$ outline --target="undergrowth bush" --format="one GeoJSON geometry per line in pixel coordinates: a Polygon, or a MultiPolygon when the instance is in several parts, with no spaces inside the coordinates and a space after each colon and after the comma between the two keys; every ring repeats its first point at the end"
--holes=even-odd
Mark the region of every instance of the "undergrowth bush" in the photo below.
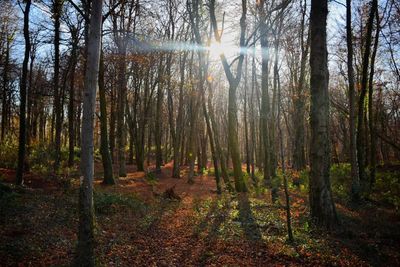
{"type": "Polygon", "coordinates": [[[378,172],[376,176],[376,181],[374,189],[374,196],[379,200],[392,205],[398,210],[400,209],[400,172],[398,171],[392,172],[388,171],[386,172],[378,172]]]}
{"type": "Polygon", "coordinates": [[[8,137],[1,143],[0,144],[0,167],[5,168],[15,168],[17,167],[18,149],[18,142],[14,139],[10,137],[8,137]]]}
{"type": "Polygon", "coordinates": [[[331,166],[330,173],[330,177],[332,189],[333,194],[337,197],[341,199],[349,200],[349,195],[351,183],[351,165],[348,163],[342,163],[338,164],[334,164],[331,166]]]}
{"type": "Polygon", "coordinates": [[[41,174],[50,172],[51,169],[53,165],[54,155],[54,153],[49,145],[45,143],[43,143],[37,142],[39,143],[32,144],[30,148],[29,155],[29,163],[31,167],[31,170],[37,173],[41,173],[41,174]]]}
{"type": "Polygon", "coordinates": [[[143,213],[147,210],[147,205],[143,201],[139,200],[136,196],[132,195],[126,195],[115,193],[97,192],[97,190],[94,194],[94,202],[95,212],[99,214],[112,214],[127,208],[139,213],[143,213]]]}

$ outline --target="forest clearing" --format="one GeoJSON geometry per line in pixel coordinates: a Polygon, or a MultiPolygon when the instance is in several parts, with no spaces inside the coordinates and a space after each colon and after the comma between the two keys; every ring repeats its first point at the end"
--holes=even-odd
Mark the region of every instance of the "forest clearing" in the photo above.
{"type": "Polygon", "coordinates": [[[0,0],[0,266],[368,266],[400,266],[400,2],[395,0],[43,0],[0,0]]]}

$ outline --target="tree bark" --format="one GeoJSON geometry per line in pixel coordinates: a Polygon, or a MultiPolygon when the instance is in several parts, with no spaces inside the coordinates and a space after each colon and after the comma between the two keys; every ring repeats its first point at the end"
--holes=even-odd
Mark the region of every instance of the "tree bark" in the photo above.
{"type": "Polygon", "coordinates": [[[305,23],[306,9],[306,0],[302,11],[302,22],[300,32],[301,52],[300,73],[295,92],[296,92],[294,99],[294,105],[295,111],[293,116],[294,120],[294,144],[293,167],[296,170],[301,170],[306,167],[305,150],[305,111],[306,97],[305,90],[306,64],[308,55],[309,43],[309,34],[305,43],[304,42],[305,23]]]}
{"type": "Polygon", "coordinates": [[[271,188],[271,172],[270,151],[271,147],[270,140],[270,126],[269,128],[270,109],[269,86],[268,78],[269,70],[269,49],[268,38],[267,34],[268,28],[266,22],[266,15],[264,9],[264,0],[260,0],[258,8],[260,20],[260,29],[261,59],[261,102],[260,122],[262,135],[263,151],[264,152],[263,156],[264,162],[263,160],[264,183],[268,188],[271,188]]]}
{"type": "Polygon", "coordinates": [[[310,28],[311,26],[311,44],[310,57],[311,77],[310,81],[311,89],[311,102],[310,115],[311,133],[310,156],[310,187],[309,198],[311,211],[311,215],[317,224],[329,228],[334,228],[338,223],[334,201],[333,203],[330,181],[330,148],[329,125],[329,99],[328,84],[329,80],[327,43],[326,38],[327,36],[326,31],[328,8],[327,0],[312,0],[311,5],[310,28]]]}
{"type": "Polygon", "coordinates": [[[354,80],[353,57],[352,27],[351,4],[351,0],[346,0],[346,29],[347,51],[347,65],[349,88],[349,121],[350,143],[350,152],[351,174],[352,179],[351,192],[351,197],[353,201],[357,202],[360,198],[360,183],[358,171],[357,160],[356,134],[355,127],[356,118],[355,109],[355,95],[354,80]]]}
{"type": "MultiPolygon", "coordinates": [[[[163,165],[162,148],[161,149],[162,143],[162,114],[163,94],[163,90],[162,85],[163,84],[159,83],[157,89],[156,111],[155,118],[156,119],[155,124],[155,134],[156,156],[156,166],[155,171],[159,173],[161,172],[161,166],[163,165]]],[[[158,75],[162,75],[161,73],[158,75]]]]}
{"type": "Polygon", "coordinates": [[[61,162],[61,142],[62,120],[62,103],[61,98],[62,96],[59,84],[60,60],[60,21],[62,9],[63,2],[60,0],[55,0],[53,5],[54,27],[54,67],[53,88],[54,92],[55,124],[55,152],[54,171],[56,172],[59,170],[61,162]]]}
{"type": "Polygon", "coordinates": [[[119,44],[119,56],[121,57],[118,66],[118,89],[119,87],[118,95],[118,99],[117,108],[118,112],[117,121],[117,130],[118,128],[117,137],[118,161],[118,171],[119,177],[126,177],[126,158],[125,154],[126,136],[125,114],[126,96],[126,47],[125,40],[122,40],[123,44],[119,44]]]}
{"type": "Polygon", "coordinates": [[[0,141],[3,141],[7,134],[8,116],[9,118],[8,110],[8,106],[11,104],[8,102],[9,88],[9,77],[10,45],[10,39],[7,35],[5,58],[3,69],[3,85],[2,104],[2,108],[1,135],[1,139],[0,141]]]}
{"type": "Polygon", "coordinates": [[[101,145],[100,149],[102,158],[103,169],[104,171],[103,184],[107,184],[109,185],[116,184],[113,175],[113,167],[109,147],[108,133],[107,124],[107,110],[106,95],[104,81],[104,57],[102,51],[100,57],[99,74],[99,83],[98,81],[99,89],[100,111],[100,123],[101,145]]]}
{"type": "Polygon", "coordinates": [[[365,39],[364,52],[362,62],[362,71],[361,90],[359,98],[358,111],[358,120],[356,142],[357,148],[357,152],[358,170],[360,179],[361,187],[361,193],[365,192],[366,188],[365,158],[365,140],[364,133],[365,135],[364,118],[364,111],[365,97],[367,92],[368,74],[370,56],[372,37],[373,19],[374,21],[375,14],[377,7],[377,0],[372,0],[372,4],[370,9],[367,27],[367,31],[365,39]]]}
{"type": "Polygon", "coordinates": [[[71,167],[74,163],[74,157],[75,135],[74,123],[75,117],[75,104],[74,100],[75,96],[75,70],[77,63],[77,54],[79,38],[78,35],[78,31],[74,28],[71,34],[73,41],[71,55],[71,64],[70,83],[69,94],[68,117],[68,124],[69,148],[68,165],[71,167]]]}
{"type": "Polygon", "coordinates": [[[180,65],[180,75],[179,94],[179,98],[178,111],[176,123],[176,133],[174,142],[173,163],[173,168],[172,177],[176,178],[180,178],[180,149],[182,138],[183,118],[183,100],[184,102],[183,95],[183,90],[185,78],[185,70],[187,55],[186,51],[181,58],[180,65]]]}
{"type": "Polygon", "coordinates": [[[25,48],[23,64],[22,69],[22,73],[20,85],[20,110],[19,133],[18,160],[17,164],[16,177],[16,185],[23,185],[23,178],[24,166],[26,147],[26,98],[28,67],[29,56],[31,47],[29,33],[29,16],[31,4],[31,0],[27,0],[26,3],[24,13],[24,28],[23,30],[24,34],[25,48]]]}
{"type": "Polygon", "coordinates": [[[375,62],[378,46],[379,40],[380,26],[380,22],[379,15],[377,7],[375,10],[377,26],[376,24],[376,31],[373,51],[370,64],[371,64],[369,76],[368,89],[368,118],[370,137],[370,168],[369,191],[371,190],[375,182],[376,178],[376,137],[375,120],[373,102],[373,82],[375,67],[375,62]]]}
{"type": "Polygon", "coordinates": [[[79,216],[79,225],[78,240],[75,266],[95,266],[94,247],[94,222],[93,199],[94,152],[94,144],[93,140],[94,126],[93,128],[96,104],[96,91],[98,84],[98,77],[100,56],[102,15],[102,0],[93,0],[91,12],[87,59],[84,87],[83,112],[82,131],[81,170],[83,180],[80,187],[79,216]]]}

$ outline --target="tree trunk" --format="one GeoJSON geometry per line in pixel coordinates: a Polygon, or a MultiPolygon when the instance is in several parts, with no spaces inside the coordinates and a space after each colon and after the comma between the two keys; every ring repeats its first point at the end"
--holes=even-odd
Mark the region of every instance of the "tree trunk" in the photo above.
{"type": "MultiPolygon", "coordinates": [[[[155,118],[156,119],[155,124],[155,134],[156,156],[156,166],[155,171],[159,173],[161,172],[161,167],[163,163],[162,154],[162,147],[161,149],[162,143],[162,113],[163,95],[163,91],[161,83],[159,83],[157,89],[156,113],[155,118]]],[[[163,75],[160,72],[159,75],[163,75]]]]}
{"type": "Polygon", "coordinates": [[[92,4],[90,23],[90,30],[88,42],[88,48],[84,87],[83,112],[82,135],[81,170],[83,177],[80,189],[79,214],[79,223],[78,242],[76,252],[76,266],[95,266],[94,247],[94,222],[93,199],[94,152],[94,145],[93,138],[94,126],[93,128],[96,104],[96,91],[98,84],[98,78],[100,55],[102,15],[102,0],[94,0],[92,4]]]}
{"type": "MultiPolygon", "coordinates": [[[[237,113],[236,92],[241,78],[243,65],[244,56],[243,54],[239,56],[236,70],[236,76],[234,76],[223,52],[220,56],[224,71],[229,83],[228,108],[228,143],[233,166],[234,172],[235,188],[237,192],[247,192],[247,187],[243,178],[238,140],[237,121],[237,113]]],[[[240,20],[240,47],[244,47],[245,43],[246,20],[247,8],[247,4],[246,0],[242,0],[242,12],[240,20]]],[[[221,42],[221,38],[215,14],[215,0],[211,0],[209,7],[210,11],[210,18],[212,26],[214,30],[214,36],[217,42],[221,42]]]]}
{"type": "MultiPolygon", "coordinates": [[[[193,185],[194,181],[194,168],[196,156],[197,140],[197,126],[198,116],[197,112],[198,108],[198,104],[199,100],[197,99],[198,95],[195,91],[191,96],[191,102],[189,114],[190,122],[189,136],[188,139],[187,151],[189,167],[188,176],[188,183],[193,185]]],[[[192,90],[196,90],[197,89],[192,88],[192,90]]],[[[203,90],[202,88],[201,88],[197,90],[203,90]]],[[[200,83],[202,82],[200,77],[200,83]]]]}
{"type": "Polygon", "coordinates": [[[221,174],[226,187],[227,187],[229,191],[232,191],[233,189],[227,170],[226,162],[225,158],[224,153],[222,150],[219,139],[219,133],[218,126],[215,119],[214,112],[213,110],[211,101],[212,97],[211,93],[212,91],[210,89],[210,94],[208,98],[208,108],[209,112],[208,112],[210,119],[212,128],[214,131],[214,136],[216,151],[216,155],[219,160],[220,165],[221,169],[221,174]]]}
{"type": "Polygon", "coordinates": [[[268,79],[269,69],[269,49],[268,38],[267,34],[268,28],[266,22],[266,17],[264,9],[264,1],[262,0],[259,4],[260,28],[260,37],[262,65],[261,70],[261,104],[260,121],[262,137],[263,151],[263,160],[264,184],[269,188],[271,188],[271,172],[270,151],[271,147],[270,140],[270,129],[269,125],[270,111],[270,102],[268,89],[269,85],[268,79]]]}
{"type": "Polygon", "coordinates": [[[71,53],[72,60],[71,61],[70,85],[69,94],[68,119],[69,150],[68,163],[69,167],[73,166],[74,162],[74,157],[75,135],[74,123],[75,115],[75,104],[74,100],[75,96],[75,70],[77,62],[77,56],[78,42],[79,40],[75,33],[72,35],[75,37],[71,53]]]}
{"type": "Polygon", "coordinates": [[[329,78],[327,57],[326,28],[328,9],[327,0],[312,0],[310,21],[311,33],[311,46],[310,57],[311,77],[310,81],[311,89],[311,103],[310,114],[311,134],[310,157],[310,187],[309,198],[311,211],[311,215],[317,224],[331,229],[337,225],[337,218],[335,206],[333,202],[330,181],[330,149],[329,126],[329,99],[328,86],[329,78]]]}
{"type": "Polygon", "coordinates": [[[280,153],[281,159],[282,173],[284,186],[285,200],[286,204],[285,202],[287,228],[288,238],[289,242],[293,242],[294,238],[293,237],[292,225],[291,220],[290,200],[288,187],[288,183],[286,173],[285,157],[284,153],[283,140],[283,135],[281,121],[280,119],[281,115],[281,104],[282,106],[281,97],[281,88],[279,76],[277,77],[278,97],[278,115],[277,113],[278,121],[278,129],[280,138],[279,139],[280,153]]]}
{"type": "Polygon", "coordinates": [[[306,8],[306,0],[302,12],[302,20],[300,36],[301,40],[301,53],[300,72],[299,79],[297,83],[296,94],[294,98],[294,105],[295,111],[293,116],[294,120],[294,144],[293,167],[296,170],[301,170],[306,167],[305,150],[305,121],[305,103],[306,99],[305,87],[306,65],[308,55],[309,41],[309,36],[308,34],[306,43],[304,43],[305,22],[306,8]]]}
{"type": "Polygon", "coordinates": [[[173,168],[172,177],[176,178],[180,178],[180,149],[182,138],[183,118],[183,90],[185,78],[185,67],[186,63],[187,53],[184,53],[181,59],[180,66],[180,77],[179,92],[179,96],[178,113],[176,123],[176,133],[174,142],[173,163],[173,168]]]}
{"type": "Polygon", "coordinates": [[[370,136],[370,168],[369,191],[371,190],[375,182],[376,176],[376,138],[375,119],[373,107],[373,80],[375,68],[375,60],[377,52],[379,40],[380,27],[380,23],[378,10],[377,7],[375,11],[376,13],[376,20],[377,22],[375,38],[373,52],[371,58],[371,66],[370,70],[368,86],[369,86],[368,93],[368,117],[370,136]]]}
{"type": "Polygon", "coordinates": [[[351,14],[351,0],[346,0],[346,29],[347,51],[347,65],[349,88],[349,109],[350,115],[349,121],[350,143],[350,152],[351,174],[352,179],[351,192],[351,197],[353,201],[357,202],[360,198],[360,183],[358,171],[357,160],[356,134],[355,129],[356,118],[355,109],[355,95],[354,80],[353,57],[352,27],[351,25],[352,21],[351,14]]]}
{"type": "Polygon", "coordinates": [[[62,120],[62,110],[61,91],[59,87],[59,82],[60,60],[60,21],[62,9],[63,2],[60,0],[55,0],[53,5],[54,27],[54,63],[54,67],[53,88],[54,92],[55,124],[55,153],[54,170],[56,173],[59,169],[61,161],[61,142],[62,120]]]}
{"type": "Polygon", "coordinates": [[[118,70],[118,86],[119,90],[118,95],[118,101],[117,108],[118,112],[117,121],[117,130],[118,128],[117,136],[118,158],[118,164],[119,170],[118,168],[119,177],[126,177],[125,147],[126,143],[126,127],[125,123],[126,89],[126,52],[125,41],[124,39],[123,44],[119,44],[119,54],[121,58],[119,63],[118,70]]]}
{"type": "Polygon", "coordinates": [[[365,147],[364,110],[365,97],[367,92],[368,74],[370,56],[372,37],[373,19],[374,21],[375,14],[377,7],[377,0],[372,0],[372,3],[370,11],[368,20],[367,31],[365,39],[364,51],[362,63],[362,73],[361,90],[359,99],[358,110],[358,120],[356,141],[357,149],[357,156],[359,176],[361,185],[361,192],[365,192],[366,188],[365,158],[365,147]]]}
{"type": "Polygon", "coordinates": [[[248,123],[248,116],[247,105],[248,107],[247,101],[248,101],[247,97],[248,85],[247,81],[248,81],[247,77],[248,73],[247,69],[248,63],[246,58],[245,68],[244,85],[244,110],[243,115],[244,123],[245,145],[246,165],[246,171],[249,175],[250,173],[250,155],[249,142],[248,123]]]}
{"type": "Polygon", "coordinates": [[[108,135],[107,122],[107,110],[106,95],[104,81],[104,57],[102,51],[100,56],[99,75],[99,79],[98,83],[99,87],[100,112],[100,123],[101,145],[100,149],[101,153],[104,173],[103,184],[111,185],[115,183],[113,175],[113,169],[111,157],[109,147],[108,135]]]}
{"type": "Polygon", "coordinates": [[[26,95],[27,85],[28,65],[30,49],[31,47],[29,33],[29,16],[31,4],[31,0],[27,0],[26,3],[24,13],[24,26],[23,33],[24,31],[25,48],[23,64],[22,69],[22,73],[20,85],[20,110],[19,133],[18,160],[16,174],[16,185],[23,185],[23,178],[24,166],[26,147],[26,95]]]}
{"type": "Polygon", "coordinates": [[[115,163],[115,156],[114,158],[115,152],[115,139],[116,113],[115,103],[116,101],[115,96],[116,94],[114,89],[113,87],[111,93],[110,106],[110,127],[109,131],[110,147],[111,158],[113,163],[115,163]]]}
{"type": "Polygon", "coordinates": [[[7,132],[8,118],[8,107],[10,103],[8,103],[9,80],[10,50],[10,38],[7,37],[6,46],[5,56],[5,60],[3,68],[3,85],[2,106],[2,112],[1,133],[1,137],[0,141],[2,142],[6,136],[7,132]]]}

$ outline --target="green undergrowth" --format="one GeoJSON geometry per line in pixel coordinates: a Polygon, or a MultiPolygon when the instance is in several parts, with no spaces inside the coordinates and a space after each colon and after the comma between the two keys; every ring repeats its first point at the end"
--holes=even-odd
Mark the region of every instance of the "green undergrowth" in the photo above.
{"type": "Polygon", "coordinates": [[[143,213],[146,212],[147,208],[146,204],[140,200],[134,195],[126,195],[117,193],[99,192],[95,191],[94,196],[94,203],[96,214],[111,214],[123,211],[125,209],[130,209],[134,210],[139,213],[143,213]]]}
{"type": "Polygon", "coordinates": [[[396,208],[397,211],[400,211],[400,171],[394,171],[392,172],[389,171],[385,172],[378,172],[376,176],[376,180],[375,185],[373,196],[379,201],[392,205],[396,208]]]}
{"type": "Polygon", "coordinates": [[[204,201],[198,200],[194,202],[193,208],[195,212],[194,222],[197,222],[194,230],[194,234],[206,239],[221,239],[229,241],[242,240],[247,240],[251,242],[260,242],[270,246],[276,246],[281,251],[279,252],[291,257],[298,257],[302,254],[313,253],[318,253],[322,255],[329,255],[330,246],[328,241],[322,238],[317,238],[315,234],[315,229],[309,221],[307,213],[293,217],[293,231],[295,238],[295,244],[288,243],[285,212],[282,205],[266,203],[265,198],[261,198],[251,194],[243,195],[236,195],[224,194],[217,199],[208,199],[204,201]]]}
{"type": "Polygon", "coordinates": [[[94,204],[96,215],[100,217],[121,216],[126,216],[126,218],[133,218],[135,223],[140,231],[145,231],[160,220],[162,216],[170,212],[173,212],[179,205],[179,203],[175,201],[170,201],[166,199],[160,198],[151,203],[147,203],[134,194],[131,193],[127,194],[112,192],[108,192],[96,191],[94,194],[94,204]]]}

